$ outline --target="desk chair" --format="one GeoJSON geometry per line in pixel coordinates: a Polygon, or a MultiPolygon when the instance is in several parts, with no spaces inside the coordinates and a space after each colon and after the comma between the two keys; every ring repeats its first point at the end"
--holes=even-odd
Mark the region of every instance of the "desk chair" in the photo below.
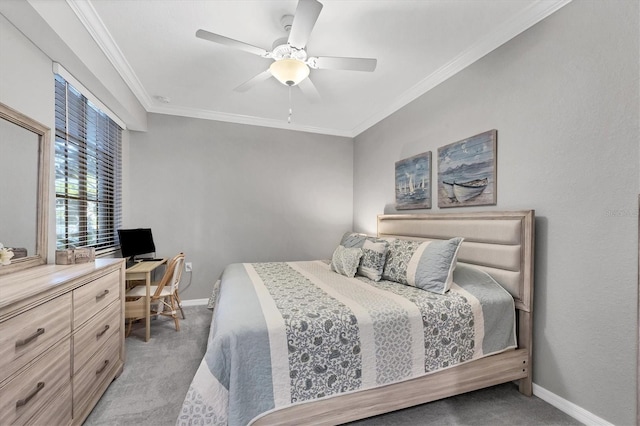
{"type": "MultiPolygon", "coordinates": [[[[161,281],[150,286],[150,302],[152,305],[159,304],[155,311],[152,307],[151,315],[161,315],[173,317],[175,323],[176,331],[180,331],[179,324],[179,320],[176,314],[176,305],[182,310],[178,293],[178,288],[182,273],[185,257],[184,253],[179,253],[169,262],[161,281]]],[[[135,320],[145,318],[145,309],[144,298],[146,295],[146,286],[135,286],[125,293],[125,319],[129,321],[126,335],[129,335],[132,322],[135,320]]],[[[183,318],[184,320],[184,313],[182,313],[183,318]]]]}

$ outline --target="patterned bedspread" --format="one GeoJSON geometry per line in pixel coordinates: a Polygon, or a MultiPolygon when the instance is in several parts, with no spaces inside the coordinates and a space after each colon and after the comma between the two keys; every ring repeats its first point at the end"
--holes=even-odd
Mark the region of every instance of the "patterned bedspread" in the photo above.
{"type": "Polygon", "coordinates": [[[332,272],[326,262],[308,262],[235,264],[226,267],[219,289],[215,289],[216,302],[207,351],[187,393],[177,424],[246,425],[262,414],[288,405],[405,380],[515,347],[515,312],[512,297],[487,275],[475,269],[460,264],[456,270],[452,290],[443,296],[389,281],[375,282],[363,277],[349,278],[332,272]]]}

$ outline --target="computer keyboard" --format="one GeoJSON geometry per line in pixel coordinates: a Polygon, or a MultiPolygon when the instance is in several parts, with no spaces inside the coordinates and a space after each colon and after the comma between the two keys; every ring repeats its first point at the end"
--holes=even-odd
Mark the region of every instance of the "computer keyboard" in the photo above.
{"type": "Polygon", "coordinates": [[[143,262],[150,261],[161,261],[164,259],[160,258],[156,258],[152,259],[146,258],[142,258],[144,259],[138,259],[138,260],[143,262]]]}

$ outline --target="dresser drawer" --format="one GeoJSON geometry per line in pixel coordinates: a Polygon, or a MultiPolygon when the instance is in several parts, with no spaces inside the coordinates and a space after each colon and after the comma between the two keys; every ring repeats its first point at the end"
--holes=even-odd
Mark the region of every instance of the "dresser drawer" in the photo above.
{"type": "Polygon", "coordinates": [[[122,313],[120,300],[115,300],[107,308],[101,311],[78,330],[74,336],[74,366],[73,368],[74,374],[78,372],[105,341],[114,333],[119,333],[122,313]]]}
{"type": "Polygon", "coordinates": [[[96,396],[101,394],[113,377],[113,373],[114,369],[119,368],[120,362],[119,356],[120,352],[119,339],[119,334],[115,333],[110,336],[104,345],[102,345],[95,355],[89,359],[87,363],[80,368],[73,378],[73,414],[74,418],[81,416],[87,406],[96,396]]]}
{"type": "Polygon", "coordinates": [[[110,273],[78,288],[73,291],[74,317],[73,323],[74,329],[76,329],[99,311],[120,297],[120,275],[118,270],[110,273]]]}
{"type": "Polygon", "coordinates": [[[54,344],[70,334],[71,330],[71,294],[67,293],[8,320],[0,324],[0,384],[10,376],[54,344]]]}
{"type": "Polygon", "coordinates": [[[70,338],[67,338],[48,352],[25,370],[20,373],[0,389],[0,424],[5,425],[26,423],[61,392],[70,387],[70,338]]]}
{"type": "Polygon", "coordinates": [[[56,397],[39,412],[36,416],[31,418],[28,422],[29,425],[38,426],[50,425],[53,426],[66,426],[71,424],[72,420],[72,397],[71,382],[69,381],[65,387],[59,391],[56,397]]]}

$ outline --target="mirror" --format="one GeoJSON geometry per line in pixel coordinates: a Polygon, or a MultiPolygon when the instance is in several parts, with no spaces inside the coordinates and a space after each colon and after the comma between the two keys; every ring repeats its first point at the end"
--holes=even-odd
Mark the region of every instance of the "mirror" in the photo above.
{"type": "Polygon", "coordinates": [[[47,231],[49,177],[50,131],[47,127],[1,103],[0,104],[0,205],[0,242],[6,247],[12,248],[14,255],[9,265],[0,265],[0,275],[47,263],[47,231]]]}

